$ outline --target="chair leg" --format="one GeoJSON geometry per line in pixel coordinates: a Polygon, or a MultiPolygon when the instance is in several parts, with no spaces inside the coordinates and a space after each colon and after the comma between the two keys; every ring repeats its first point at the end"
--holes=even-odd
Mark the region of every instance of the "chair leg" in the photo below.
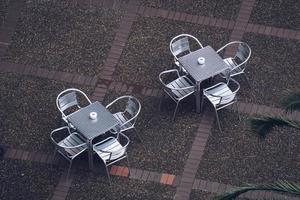
{"type": "Polygon", "coordinates": [[[243,74],[245,77],[245,79],[249,88],[251,88],[251,85],[246,74],[244,72],[243,74]]]}
{"type": "Polygon", "coordinates": [[[111,180],[108,168],[106,165],[105,163],[105,165],[107,174],[109,181],[110,186],[111,184],[111,180]]]}
{"type": "Polygon", "coordinates": [[[159,104],[159,111],[161,111],[161,107],[165,94],[163,93],[160,99],[159,104]]]}
{"type": "Polygon", "coordinates": [[[222,132],[220,123],[218,114],[217,109],[215,109],[216,117],[218,125],[220,132],[222,132]]]}
{"type": "Polygon", "coordinates": [[[52,156],[53,160],[52,165],[52,169],[54,169],[55,164],[54,163],[56,162],[54,162],[57,150],[56,151],[56,147],[52,156]]]}
{"type": "Polygon", "coordinates": [[[72,164],[72,160],[71,159],[69,166],[66,179],[67,181],[69,178],[69,176],[72,164]]]}
{"type": "Polygon", "coordinates": [[[201,103],[200,112],[204,111],[203,110],[204,99],[204,95],[202,95],[201,103]]]}
{"type": "Polygon", "coordinates": [[[129,174],[128,173],[128,178],[130,175],[130,165],[128,157],[128,155],[126,155],[127,162],[129,174]]]}
{"type": "Polygon", "coordinates": [[[142,139],[140,135],[137,131],[135,127],[133,128],[135,133],[139,139],[142,144],[145,151],[147,152],[147,150],[142,139]]]}
{"type": "Polygon", "coordinates": [[[142,142],[143,144],[143,141],[141,137],[137,131],[135,127],[133,127],[135,133],[138,137],[141,143],[142,142]]]}
{"type": "Polygon", "coordinates": [[[176,102],[176,106],[173,116],[172,120],[174,121],[176,116],[177,111],[179,103],[180,102],[176,102]]]}
{"type": "Polygon", "coordinates": [[[241,121],[240,113],[239,112],[237,103],[235,103],[236,107],[236,111],[238,115],[239,121],[241,121]]]}

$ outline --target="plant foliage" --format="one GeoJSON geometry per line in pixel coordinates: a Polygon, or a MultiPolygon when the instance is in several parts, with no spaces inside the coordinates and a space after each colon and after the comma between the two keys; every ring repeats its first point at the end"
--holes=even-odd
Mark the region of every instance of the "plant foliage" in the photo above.
{"type": "Polygon", "coordinates": [[[282,99],[281,102],[282,106],[285,108],[286,112],[292,112],[296,110],[300,111],[300,92],[296,92],[289,94],[287,97],[282,99]]]}
{"type": "Polygon", "coordinates": [[[249,184],[243,187],[239,187],[229,192],[213,197],[213,200],[231,200],[235,199],[240,195],[243,193],[250,191],[257,190],[261,190],[274,191],[287,193],[297,195],[295,196],[300,196],[300,186],[298,183],[286,181],[282,180],[283,181],[278,181],[274,183],[267,184],[255,185],[249,184]]]}
{"type": "Polygon", "coordinates": [[[287,126],[295,128],[299,130],[300,130],[300,125],[298,122],[285,118],[281,116],[277,117],[267,116],[256,116],[258,117],[253,117],[251,120],[251,130],[259,134],[260,136],[265,137],[268,132],[271,131],[274,126],[287,126]]]}

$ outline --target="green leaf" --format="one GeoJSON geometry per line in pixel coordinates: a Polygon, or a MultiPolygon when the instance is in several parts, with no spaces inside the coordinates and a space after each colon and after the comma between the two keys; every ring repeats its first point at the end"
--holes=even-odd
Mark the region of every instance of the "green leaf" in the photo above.
{"type": "Polygon", "coordinates": [[[281,103],[284,108],[285,108],[286,112],[292,112],[296,110],[300,110],[300,92],[296,92],[289,94],[289,95],[281,100],[281,103]]]}

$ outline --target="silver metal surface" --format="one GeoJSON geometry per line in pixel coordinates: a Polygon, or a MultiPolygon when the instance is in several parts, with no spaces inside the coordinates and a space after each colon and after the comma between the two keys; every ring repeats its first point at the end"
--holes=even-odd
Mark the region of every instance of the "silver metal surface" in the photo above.
{"type": "Polygon", "coordinates": [[[199,114],[201,111],[201,101],[202,97],[201,86],[201,82],[207,79],[219,74],[229,68],[228,67],[228,66],[218,54],[211,46],[207,46],[203,48],[190,53],[182,57],[178,58],[178,60],[187,73],[196,81],[196,110],[199,114]],[[199,57],[201,57],[205,58],[205,63],[201,65],[197,61],[199,57]]]}

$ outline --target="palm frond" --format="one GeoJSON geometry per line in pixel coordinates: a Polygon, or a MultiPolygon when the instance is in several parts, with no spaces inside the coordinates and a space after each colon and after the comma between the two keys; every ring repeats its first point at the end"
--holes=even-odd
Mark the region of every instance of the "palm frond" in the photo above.
{"type": "Polygon", "coordinates": [[[282,192],[292,194],[299,196],[300,196],[300,185],[294,182],[284,181],[276,181],[278,182],[268,184],[254,185],[248,185],[243,187],[239,187],[233,190],[223,194],[213,197],[213,200],[232,200],[236,198],[243,193],[253,190],[264,190],[282,192]]]}
{"type": "Polygon", "coordinates": [[[251,127],[252,131],[257,133],[261,136],[264,137],[268,134],[267,133],[271,131],[274,126],[287,126],[295,128],[300,130],[300,124],[297,122],[281,116],[277,117],[267,116],[257,116],[252,118],[251,119],[251,127]]]}
{"type": "Polygon", "coordinates": [[[300,110],[300,92],[296,92],[289,94],[289,95],[281,100],[281,105],[285,108],[286,112],[292,112],[296,110],[300,110]]]}

